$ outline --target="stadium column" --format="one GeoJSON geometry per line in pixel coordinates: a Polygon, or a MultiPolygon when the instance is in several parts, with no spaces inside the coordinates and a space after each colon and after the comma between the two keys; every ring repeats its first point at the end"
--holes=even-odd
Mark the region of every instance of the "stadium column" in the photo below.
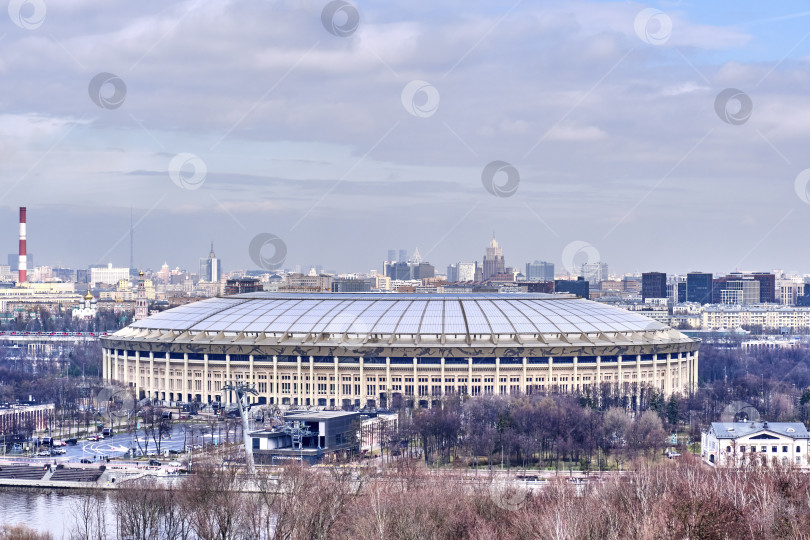
{"type": "Polygon", "coordinates": [[[340,377],[338,361],[339,361],[337,355],[334,358],[334,368],[335,390],[334,394],[335,398],[335,406],[342,410],[342,382],[340,377]]]}
{"type": "Polygon", "coordinates": [[[167,351],[165,354],[165,380],[164,384],[165,392],[164,396],[167,401],[171,401],[170,386],[170,355],[167,351]]]}
{"type": "MultiPolygon", "coordinates": [[[[223,385],[227,385],[231,382],[230,359],[230,355],[226,353],[225,358],[225,379],[223,385]]],[[[231,401],[231,391],[226,391],[228,392],[224,392],[224,402],[230,405],[231,401]]]]}
{"type": "Polygon", "coordinates": [[[553,357],[550,356],[548,359],[548,382],[547,387],[550,391],[552,389],[553,373],[553,357]]]}
{"type": "Polygon", "coordinates": [[[313,356],[309,356],[309,374],[310,382],[309,380],[310,388],[310,404],[314,406],[317,403],[315,397],[315,385],[314,364],[314,360],[313,356]]]}
{"type": "Polygon", "coordinates": [[[392,382],[390,368],[390,357],[386,357],[386,403],[388,408],[392,407],[391,406],[392,392],[392,382]]]}
{"type": "Polygon", "coordinates": [[[444,397],[445,393],[445,359],[443,355],[440,360],[441,362],[440,368],[441,372],[441,385],[439,395],[444,397]]]}
{"type": "Polygon", "coordinates": [[[666,370],[664,378],[665,393],[668,396],[672,394],[671,368],[671,354],[667,352],[666,359],[666,370]]]}
{"type": "Polygon", "coordinates": [[[691,391],[693,392],[697,390],[698,386],[698,351],[694,351],[692,355],[692,359],[693,375],[691,391]]]}
{"type": "Polygon", "coordinates": [[[636,403],[636,409],[637,411],[640,405],[641,381],[641,355],[637,353],[636,358],[636,395],[635,399],[636,403]]]}
{"type": "MultiPolygon", "coordinates": [[[[128,360],[125,355],[122,360],[123,366],[123,382],[125,386],[129,386],[129,371],[128,360]]],[[[117,358],[118,355],[117,348],[114,352],[117,358]]]]}
{"type": "Polygon", "coordinates": [[[188,359],[188,354],[184,352],[183,357],[183,384],[185,384],[185,388],[180,389],[184,392],[188,389],[189,393],[186,397],[188,398],[188,402],[194,401],[191,398],[191,392],[193,392],[193,384],[189,378],[188,359]]]}
{"type": "Polygon", "coordinates": [[[203,399],[203,403],[209,403],[209,389],[208,385],[210,384],[208,372],[208,354],[204,352],[203,359],[203,371],[202,375],[203,379],[202,384],[203,399]]]}
{"type": "MultiPolygon", "coordinates": [[[[617,388],[619,393],[622,394],[623,380],[622,368],[623,360],[623,356],[618,354],[617,361],[617,388]]],[[[620,395],[619,397],[623,399],[623,396],[620,395]]]]}
{"type": "Polygon", "coordinates": [[[363,396],[366,395],[364,390],[366,387],[365,380],[364,359],[361,355],[358,360],[359,362],[360,384],[359,392],[360,400],[360,405],[361,407],[365,406],[363,396]]]}
{"type": "Polygon", "coordinates": [[[578,366],[578,358],[576,355],[573,359],[573,379],[572,390],[576,391],[579,389],[578,366]]]}
{"type": "Polygon", "coordinates": [[[108,352],[107,357],[107,363],[112,364],[112,369],[110,374],[109,372],[109,378],[111,382],[118,380],[118,366],[117,357],[111,357],[108,352]]]}
{"type": "MultiPolygon", "coordinates": [[[[249,360],[249,379],[248,384],[257,387],[254,381],[254,360],[252,354],[248,356],[249,360]]],[[[256,399],[258,402],[258,399],[252,396],[248,395],[248,400],[247,398],[248,403],[251,403],[252,399],[256,399]]]]}
{"type": "Polygon", "coordinates": [[[468,367],[467,390],[467,394],[468,396],[472,396],[472,377],[473,373],[472,362],[472,357],[468,357],[468,367]]]}
{"type": "Polygon", "coordinates": [[[496,357],[495,362],[496,362],[495,367],[495,386],[496,394],[501,394],[501,390],[500,367],[500,357],[496,357]]]}
{"type": "Polygon", "coordinates": [[[272,359],[273,383],[272,387],[273,391],[273,404],[277,407],[279,406],[280,402],[279,394],[280,390],[280,384],[278,376],[278,365],[277,356],[273,355],[272,359]]]}
{"type": "MultiPolygon", "coordinates": [[[[136,401],[141,399],[140,393],[143,389],[142,379],[140,371],[140,357],[139,352],[136,352],[135,361],[135,369],[136,391],[136,401]]],[[[128,350],[124,352],[128,357],[128,350]]]]}
{"type": "Polygon", "coordinates": [[[594,389],[597,393],[597,395],[600,395],[598,390],[601,386],[601,356],[596,356],[596,374],[594,383],[596,385],[594,389]]]}
{"type": "Polygon", "coordinates": [[[521,391],[523,394],[527,394],[527,358],[523,356],[522,361],[522,370],[521,391]]]}
{"type": "Polygon", "coordinates": [[[155,397],[155,388],[154,365],[154,353],[150,351],[149,354],[149,398],[151,399],[155,397]]]}
{"type": "Polygon", "coordinates": [[[418,369],[417,365],[418,361],[416,357],[412,357],[413,365],[413,407],[414,409],[418,408],[419,398],[419,384],[418,369]]]}
{"type": "Polygon", "coordinates": [[[296,397],[297,405],[303,405],[303,384],[301,368],[301,359],[300,354],[297,358],[297,374],[296,397]]]}

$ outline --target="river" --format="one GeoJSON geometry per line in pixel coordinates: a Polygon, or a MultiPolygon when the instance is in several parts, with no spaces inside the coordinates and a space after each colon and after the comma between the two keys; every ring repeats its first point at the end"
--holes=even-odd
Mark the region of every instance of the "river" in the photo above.
{"type": "Polygon", "coordinates": [[[75,524],[75,515],[80,502],[84,501],[88,497],[96,497],[106,507],[107,521],[109,526],[110,538],[113,538],[114,524],[112,506],[108,493],[94,493],[90,494],[80,493],[73,490],[47,490],[28,488],[1,488],[0,493],[0,524],[13,524],[20,523],[41,532],[50,532],[55,540],[68,540],[75,524]]]}

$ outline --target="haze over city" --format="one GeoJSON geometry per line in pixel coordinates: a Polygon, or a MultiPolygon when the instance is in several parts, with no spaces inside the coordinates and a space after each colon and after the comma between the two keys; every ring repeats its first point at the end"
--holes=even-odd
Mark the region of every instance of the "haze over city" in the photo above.
{"type": "MultiPolygon", "coordinates": [[[[494,229],[511,265],[538,259],[561,263],[564,248],[576,241],[589,243],[618,272],[658,269],[669,272],[785,269],[808,272],[810,254],[789,247],[810,222],[810,207],[800,172],[809,166],[803,138],[808,134],[807,13],[802,2],[760,3],[603,2],[493,3],[361,2],[325,21],[322,11],[327,2],[144,2],[123,5],[57,0],[9,4],[10,16],[0,23],[3,109],[0,120],[3,191],[0,195],[0,241],[8,254],[15,251],[17,206],[29,207],[29,244],[39,263],[75,267],[96,263],[128,264],[130,208],[135,221],[135,266],[157,269],[163,262],[193,268],[212,240],[228,268],[254,268],[247,246],[258,233],[274,233],[286,243],[288,264],[322,264],[337,271],[379,270],[386,248],[416,248],[436,266],[479,258],[494,229]],[[481,181],[486,166],[496,160],[512,166],[518,177],[514,191],[487,191],[481,181]]],[[[510,183],[501,168],[493,183],[510,183]]]]}

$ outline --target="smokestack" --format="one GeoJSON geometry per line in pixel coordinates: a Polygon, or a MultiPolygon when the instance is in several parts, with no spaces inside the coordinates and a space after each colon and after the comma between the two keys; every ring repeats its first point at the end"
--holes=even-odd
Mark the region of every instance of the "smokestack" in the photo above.
{"type": "Polygon", "coordinates": [[[26,207],[20,207],[19,242],[19,262],[18,266],[19,276],[19,283],[23,283],[27,281],[27,258],[26,235],[26,207]]]}

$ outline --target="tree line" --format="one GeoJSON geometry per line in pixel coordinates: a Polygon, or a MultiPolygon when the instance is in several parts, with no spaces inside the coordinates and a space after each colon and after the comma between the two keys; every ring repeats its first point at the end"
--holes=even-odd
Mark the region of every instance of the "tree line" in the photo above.
{"type": "Polygon", "coordinates": [[[583,484],[552,477],[530,489],[526,483],[507,482],[497,475],[472,475],[431,474],[414,460],[399,460],[397,467],[381,472],[366,468],[306,468],[291,464],[277,474],[264,471],[251,478],[234,469],[213,468],[175,484],[164,486],[152,478],[128,482],[112,494],[110,503],[93,494],[81,499],[73,511],[72,540],[105,540],[109,538],[200,540],[287,540],[381,538],[398,540],[503,539],[591,540],[616,539],[748,539],[807,538],[810,525],[810,477],[788,467],[753,467],[742,470],[711,469],[691,458],[654,465],[639,461],[626,474],[606,476],[583,484]]]}

